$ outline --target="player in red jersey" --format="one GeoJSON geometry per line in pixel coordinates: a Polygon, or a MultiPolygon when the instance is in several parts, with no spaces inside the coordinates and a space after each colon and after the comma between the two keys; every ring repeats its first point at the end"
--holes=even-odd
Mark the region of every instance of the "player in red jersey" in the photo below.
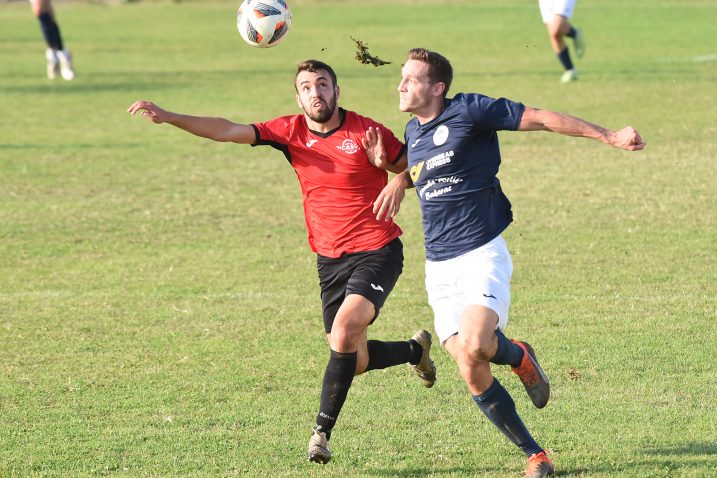
{"type": "Polygon", "coordinates": [[[355,374],[406,363],[412,365],[425,387],[432,387],[436,378],[435,366],[430,358],[431,334],[421,329],[409,341],[387,342],[367,339],[367,328],[375,319],[402,271],[403,259],[400,228],[392,221],[379,221],[373,212],[373,202],[387,183],[387,173],[370,162],[366,153],[366,132],[380,130],[388,158],[394,159],[386,168],[395,172],[402,172],[406,166],[403,144],[384,126],[368,118],[338,107],[339,89],[335,73],[329,65],[314,59],[298,64],[295,78],[296,100],[304,113],[252,124],[237,124],[222,118],[191,116],[169,112],[150,102],[139,100],[127,109],[132,114],[139,112],[154,123],[168,123],[193,134],[217,141],[256,145],[268,145],[282,151],[295,170],[301,185],[309,244],[318,257],[317,264],[321,289],[324,326],[330,349],[330,357],[324,376],[319,410],[308,448],[308,460],[324,464],[331,459],[328,441],[355,374]]]}

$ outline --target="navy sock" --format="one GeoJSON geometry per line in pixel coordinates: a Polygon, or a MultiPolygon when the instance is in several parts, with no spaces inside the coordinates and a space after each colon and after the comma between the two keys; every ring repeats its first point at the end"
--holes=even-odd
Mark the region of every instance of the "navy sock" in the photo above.
{"type": "Polygon", "coordinates": [[[474,395],[473,398],[477,405],[486,416],[509,440],[517,446],[528,456],[543,451],[534,440],[530,434],[517,413],[513,399],[504,387],[495,378],[489,389],[480,395],[474,395]]]}
{"type": "Polygon", "coordinates": [[[422,352],[422,348],[418,343],[412,340],[396,342],[388,342],[373,340],[369,340],[367,343],[369,358],[368,365],[366,371],[380,369],[410,362],[413,363],[419,363],[422,352]],[[416,355],[419,358],[415,359],[416,355]]]}
{"type": "Polygon", "coordinates": [[[523,349],[511,341],[498,329],[496,329],[495,333],[498,340],[498,347],[495,356],[489,361],[499,365],[503,365],[507,364],[513,367],[518,367],[522,360],[524,354],[523,349]]]}
{"type": "Polygon", "coordinates": [[[316,424],[318,430],[326,433],[327,438],[330,438],[332,428],[334,427],[340,411],[345,401],[356,370],[357,358],[357,353],[341,353],[331,350],[323,381],[320,404],[320,409],[316,419],[316,424]]]}
{"type": "Polygon", "coordinates": [[[577,33],[576,29],[575,28],[571,26],[569,31],[566,34],[566,36],[574,39],[577,33]]]}
{"type": "Polygon", "coordinates": [[[572,70],[573,68],[573,64],[570,57],[569,51],[567,46],[566,45],[565,49],[558,54],[558,58],[565,69],[566,70],[572,70]]]}
{"type": "Polygon", "coordinates": [[[64,48],[58,25],[57,24],[48,12],[43,12],[38,17],[42,31],[48,46],[55,50],[61,50],[64,48]]]}

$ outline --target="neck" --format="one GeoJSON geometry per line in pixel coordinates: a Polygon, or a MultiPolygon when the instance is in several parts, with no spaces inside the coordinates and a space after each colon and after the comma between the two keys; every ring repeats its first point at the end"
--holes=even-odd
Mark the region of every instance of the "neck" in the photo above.
{"type": "Polygon", "coordinates": [[[414,111],[413,113],[421,125],[422,125],[434,119],[440,115],[445,108],[444,102],[442,96],[440,99],[431,103],[424,108],[419,111],[414,111]]]}

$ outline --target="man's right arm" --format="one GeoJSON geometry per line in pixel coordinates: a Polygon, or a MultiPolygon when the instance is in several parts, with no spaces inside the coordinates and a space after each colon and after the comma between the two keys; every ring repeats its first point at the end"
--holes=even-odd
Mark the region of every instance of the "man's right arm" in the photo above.
{"type": "Polygon", "coordinates": [[[141,115],[147,118],[156,124],[167,123],[198,136],[221,142],[232,142],[242,144],[253,144],[257,141],[255,129],[249,125],[234,123],[223,118],[215,117],[202,117],[179,114],[165,110],[150,101],[138,100],[127,109],[133,115],[141,111],[141,115]]]}
{"type": "Polygon", "coordinates": [[[644,150],[645,144],[638,132],[633,127],[628,126],[618,131],[608,129],[564,113],[541,110],[536,108],[526,107],[521,118],[518,128],[519,131],[533,131],[544,130],[570,136],[583,137],[598,140],[614,147],[627,150],[644,150]]]}

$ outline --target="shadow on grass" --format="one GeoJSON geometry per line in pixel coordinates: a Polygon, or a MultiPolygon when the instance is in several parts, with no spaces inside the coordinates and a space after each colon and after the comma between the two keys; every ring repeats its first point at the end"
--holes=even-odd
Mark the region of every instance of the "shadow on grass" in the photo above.
{"type": "Polygon", "coordinates": [[[713,471],[714,467],[715,457],[717,454],[717,444],[706,442],[692,442],[669,446],[654,446],[646,447],[643,451],[645,456],[640,463],[644,465],[646,469],[675,470],[682,470],[689,469],[698,470],[705,472],[709,470],[713,471]]]}
{"type": "Polygon", "coordinates": [[[717,443],[707,442],[694,442],[692,443],[686,443],[674,446],[660,447],[652,447],[644,449],[644,453],[648,455],[671,456],[696,455],[717,455],[717,443]]]}
{"type": "Polygon", "coordinates": [[[371,475],[392,477],[415,478],[456,474],[463,476],[474,476],[482,473],[491,476],[505,476],[505,469],[491,468],[487,468],[483,467],[477,468],[462,466],[456,467],[436,468],[432,467],[424,468],[408,468],[399,470],[392,468],[372,468],[368,470],[371,475]]]}
{"type": "Polygon", "coordinates": [[[585,468],[556,468],[554,475],[555,477],[564,476],[579,477],[583,476],[587,476],[591,473],[595,473],[597,471],[611,471],[607,469],[600,470],[585,468]]]}

